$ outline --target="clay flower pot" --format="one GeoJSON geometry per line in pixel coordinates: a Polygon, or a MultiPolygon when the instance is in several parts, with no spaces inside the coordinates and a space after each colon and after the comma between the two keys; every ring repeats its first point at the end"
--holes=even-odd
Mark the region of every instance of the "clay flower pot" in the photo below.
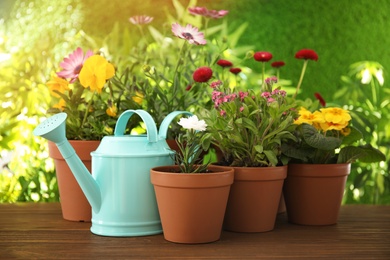
{"type": "Polygon", "coordinates": [[[291,223],[303,225],[331,225],[337,223],[338,216],[344,192],[345,184],[350,171],[350,164],[292,164],[288,166],[288,174],[284,184],[284,195],[287,211],[288,219],[291,223]]]}
{"type": "Polygon", "coordinates": [[[287,166],[281,166],[279,167],[234,167],[235,173],[234,182],[231,189],[225,216],[224,229],[237,232],[264,232],[273,230],[275,223],[281,197],[283,183],[287,173],[287,166]]]}
{"type": "Polygon", "coordinates": [[[221,167],[209,166],[210,173],[177,173],[178,166],[164,166],[151,169],[151,181],[154,186],[157,202],[165,239],[172,242],[181,243],[206,243],[216,241],[220,239],[225,211],[230,189],[234,176],[234,169],[227,167],[221,167]]]}
{"type": "MultiPolygon", "coordinates": [[[[63,218],[67,220],[74,221],[90,222],[91,220],[92,210],[90,205],[75,178],[65,160],[64,160],[55,143],[48,141],[49,151],[49,156],[54,159],[57,180],[59,189],[60,201],[63,218]]],[[[91,152],[96,150],[100,143],[100,141],[89,141],[71,140],[70,143],[88,170],[91,172],[91,152]]]]}

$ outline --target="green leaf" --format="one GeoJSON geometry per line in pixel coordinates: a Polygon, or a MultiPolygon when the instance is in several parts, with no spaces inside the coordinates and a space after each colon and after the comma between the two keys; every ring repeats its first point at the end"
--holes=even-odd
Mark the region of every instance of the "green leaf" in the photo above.
{"type": "Polygon", "coordinates": [[[337,148],[341,145],[341,140],[337,138],[333,137],[328,137],[323,135],[318,132],[316,128],[308,124],[303,124],[302,127],[302,134],[305,141],[312,147],[324,150],[333,150],[337,148]]]}
{"type": "Polygon", "coordinates": [[[259,153],[263,153],[263,146],[261,145],[257,145],[253,147],[255,148],[255,150],[259,153]]]}
{"type": "Polygon", "coordinates": [[[276,166],[278,164],[278,160],[275,154],[275,153],[270,150],[265,150],[263,151],[269,161],[272,166],[276,166]]]}
{"type": "Polygon", "coordinates": [[[375,148],[374,148],[370,145],[366,145],[364,146],[357,146],[359,147],[351,146],[343,147],[340,151],[337,164],[338,163],[344,163],[353,162],[357,160],[368,163],[377,162],[386,160],[385,156],[382,152],[375,148]]]}
{"type": "Polygon", "coordinates": [[[345,145],[351,144],[357,141],[362,139],[363,137],[362,133],[356,128],[352,127],[351,126],[351,131],[349,135],[345,136],[342,141],[342,144],[347,144],[345,145]]]}

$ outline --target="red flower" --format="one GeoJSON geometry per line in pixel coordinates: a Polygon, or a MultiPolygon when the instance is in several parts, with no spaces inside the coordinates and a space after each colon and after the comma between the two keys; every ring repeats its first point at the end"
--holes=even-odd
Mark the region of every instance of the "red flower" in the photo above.
{"type": "Polygon", "coordinates": [[[314,96],[317,97],[315,98],[319,100],[320,104],[324,107],[326,106],[326,102],[325,101],[321,95],[320,93],[316,92],[315,94],[314,92],[314,96]]]}
{"type": "Polygon", "coordinates": [[[191,90],[192,86],[190,83],[186,88],[185,90],[187,91],[191,90]]]}
{"type": "Polygon", "coordinates": [[[285,65],[285,62],[283,61],[274,61],[276,62],[272,62],[271,65],[271,66],[275,68],[279,68],[285,65]]]}
{"type": "Polygon", "coordinates": [[[217,64],[222,67],[229,67],[233,66],[233,63],[227,60],[221,59],[217,61],[217,64]]]}
{"type": "Polygon", "coordinates": [[[254,55],[254,59],[257,61],[263,62],[267,62],[272,59],[272,54],[268,52],[260,51],[261,52],[256,52],[254,55]]]}
{"type": "Polygon", "coordinates": [[[211,68],[207,67],[200,67],[194,71],[193,76],[194,81],[202,83],[203,82],[207,82],[212,76],[213,72],[211,68]]]}
{"type": "Polygon", "coordinates": [[[295,54],[295,58],[300,59],[308,59],[316,61],[318,60],[318,56],[317,54],[314,50],[308,49],[302,49],[295,54]]]}
{"type": "Polygon", "coordinates": [[[236,75],[242,71],[240,68],[230,68],[230,70],[229,71],[234,74],[236,75]]]}

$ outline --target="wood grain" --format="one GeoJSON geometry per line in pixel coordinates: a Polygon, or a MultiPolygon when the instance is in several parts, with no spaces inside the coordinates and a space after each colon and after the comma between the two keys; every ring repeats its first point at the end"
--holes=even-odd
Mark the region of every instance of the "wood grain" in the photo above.
{"type": "Polygon", "coordinates": [[[91,223],[71,222],[62,219],[60,205],[56,203],[26,203],[22,204],[0,204],[0,259],[319,259],[390,259],[390,206],[356,205],[342,206],[338,223],[337,225],[319,227],[294,225],[287,222],[286,214],[279,214],[274,231],[263,233],[237,233],[224,231],[219,241],[210,244],[190,245],[176,244],[164,240],[163,235],[121,238],[99,236],[92,234],[89,230],[91,223]]]}

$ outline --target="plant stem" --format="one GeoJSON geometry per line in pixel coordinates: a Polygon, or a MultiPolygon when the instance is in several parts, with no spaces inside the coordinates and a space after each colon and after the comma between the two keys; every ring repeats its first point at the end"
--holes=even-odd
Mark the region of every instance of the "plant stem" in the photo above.
{"type": "Polygon", "coordinates": [[[298,93],[303,80],[304,76],[308,61],[309,60],[305,59],[304,62],[300,77],[296,90],[296,91],[293,97],[295,99],[298,93]]]}
{"type": "Polygon", "coordinates": [[[80,130],[84,125],[85,123],[88,116],[88,115],[93,99],[94,96],[96,92],[97,91],[93,92],[93,94],[87,105],[87,107],[84,115],[83,120],[80,126],[80,130]]]}

